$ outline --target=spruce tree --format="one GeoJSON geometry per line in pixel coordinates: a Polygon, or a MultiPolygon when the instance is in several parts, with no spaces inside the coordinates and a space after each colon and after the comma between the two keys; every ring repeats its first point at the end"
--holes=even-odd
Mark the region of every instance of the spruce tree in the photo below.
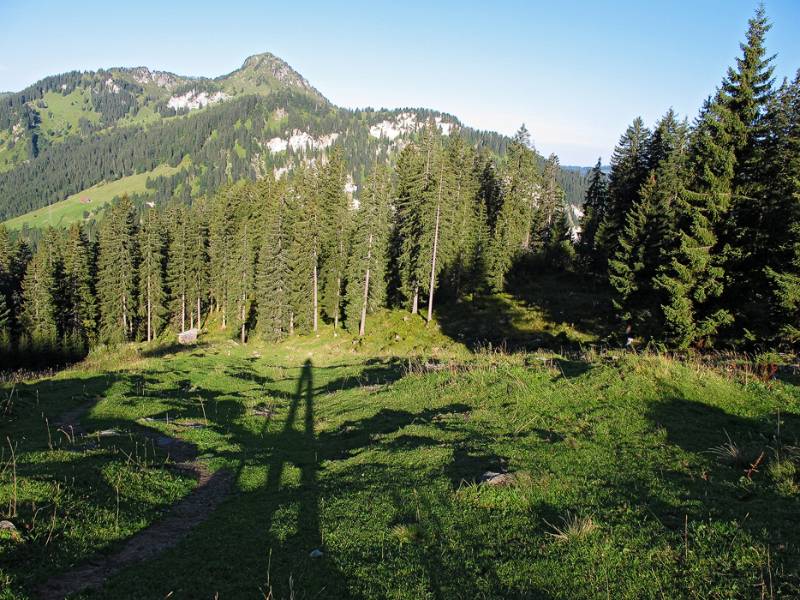
{"type": "Polygon", "coordinates": [[[139,253],[140,259],[138,276],[140,301],[139,305],[144,339],[149,342],[155,339],[161,332],[165,315],[167,311],[165,304],[166,295],[164,287],[164,235],[160,216],[154,208],[145,212],[139,234],[139,253]]]}
{"type": "Polygon", "coordinates": [[[289,308],[289,334],[299,331],[316,331],[318,324],[318,300],[319,216],[317,202],[314,192],[313,176],[307,169],[300,169],[294,176],[289,188],[287,206],[287,219],[289,231],[289,237],[287,250],[288,290],[287,296],[289,308]]]}
{"type": "Polygon", "coordinates": [[[193,205],[191,213],[191,223],[189,241],[188,287],[187,292],[191,306],[190,313],[190,325],[199,329],[202,327],[203,306],[207,303],[209,283],[209,234],[208,211],[205,202],[201,200],[193,205]]]}
{"type": "Polygon", "coordinates": [[[523,125],[510,143],[501,174],[500,206],[493,231],[489,267],[489,285],[496,291],[503,290],[506,276],[518,256],[529,247],[531,231],[532,211],[539,196],[541,187],[539,174],[536,168],[534,151],[529,147],[530,141],[527,131],[523,125]]]}
{"type": "Polygon", "coordinates": [[[23,310],[21,316],[26,346],[32,353],[50,353],[59,349],[57,315],[59,300],[59,283],[61,279],[61,250],[58,235],[53,229],[49,229],[45,234],[26,270],[22,285],[23,310]]]}
{"type": "Polygon", "coordinates": [[[0,353],[11,350],[12,338],[12,308],[11,303],[12,281],[11,269],[12,263],[12,248],[10,239],[7,231],[4,226],[0,225],[0,353]]]}
{"type": "Polygon", "coordinates": [[[449,137],[446,149],[448,168],[451,173],[451,218],[447,226],[448,234],[444,239],[443,255],[445,259],[443,263],[443,292],[447,292],[452,298],[459,298],[466,292],[473,292],[481,284],[473,279],[484,269],[475,265],[475,261],[480,259],[479,252],[485,252],[485,231],[486,217],[480,197],[480,173],[481,165],[473,148],[459,135],[454,134],[449,137]]]}
{"type": "Polygon", "coordinates": [[[264,227],[258,258],[255,286],[258,309],[257,329],[261,337],[268,340],[280,339],[289,333],[290,327],[291,308],[289,298],[291,289],[289,263],[289,248],[292,234],[289,217],[290,189],[282,179],[270,188],[262,188],[262,199],[264,227]]]}
{"type": "Polygon", "coordinates": [[[354,328],[358,322],[359,337],[365,335],[367,314],[372,312],[384,304],[386,295],[386,264],[388,257],[391,228],[390,218],[391,186],[391,178],[389,170],[385,167],[375,167],[364,187],[355,221],[352,238],[352,248],[348,267],[347,302],[347,321],[349,327],[354,328]]]}
{"type": "Polygon", "coordinates": [[[770,303],[771,322],[769,335],[774,340],[798,344],[800,340],[800,70],[792,83],[783,85],[770,115],[767,172],[773,183],[767,195],[769,205],[764,218],[773,234],[772,241],[773,264],[766,266],[765,272],[771,284],[770,303]]]}
{"type": "Polygon", "coordinates": [[[639,191],[637,199],[627,213],[625,225],[618,241],[618,248],[609,261],[609,281],[615,292],[614,306],[620,320],[633,322],[635,329],[648,337],[663,331],[662,305],[664,296],[654,284],[654,278],[660,271],[663,265],[671,261],[671,252],[676,249],[674,239],[675,201],[685,193],[688,132],[686,121],[679,122],[671,109],[656,125],[651,141],[648,160],[651,171],[648,180],[639,191]]]}
{"type": "Polygon", "coordinates": [[[97,332],[97,306],[95,292],[93,285],[93,253],[91,245],[81,227],[77,224],[70,227],[65,242],[63,258],[63,279],[64,303],[62,316],[63,320],[62,328],[65,345],[72,348],[77,352],[85,351],[96,338],[97,332]]]}
{"type": "Polygon", "coordinates": [[[229,289],[236,308],[235,315],[235,323],[239,333],[240,342],[245,343],[248,338],[248,328],[251,321],[251,311],[253,303],[254,285],[255,252],[258,245],[258,228],[252,216],[255,205],[256,190],[252,184],[245,184],[239,191],[236,216],[237,229],[235,235],[232,251],[234,270],[229,289]]]}
{"type": "Polygon", "coordinates": [[[98,271],[97,291],[100,314],[100,327],[102,339],[108,342],[120,342],[132,339],[136,330],[137,298],[137,282],[136,278],[139,260],[138,253],[136,211],[126,195],[110,209],[101,223],[99,232],[98,271]]]}
{"type": "Polygon", "coordinates": [[[209,286],[211,295],[216,311],[220,313],[222,329],[226,328],[232,313],[232,296],[230,292],[235,271],[234,256],[235,237],[237,224],[236,220],[237,198],[238,191],[235,186],[222,191],[215,196],[210,209],[209,236],[209,286]]]}
{"type": "Polygon", "coordinates": [[[597,259],[600,269],[604,269],[609,259],[615,255],[619,248],[620,235],[626,223],[627,215],[638,199],[640,189],[645,182],[649,171],[649,152],[651,132],[646,128],[642,119],[638,116],[621,137],[611,159],[611,174],[609,178],[607,208],[595,235],[594,242],[598,255],[597,259]]]}
{"type": "Polygon", "coordinates": [[[772,250],[774,233],[769,220],[769,192],[774,184],[767,172],[768,110],[774,98],[772,57],[767,55],[764,45],[765,37],[770,28],[762,5],[750,21],[745,42],[741,44],[742,56],[736,60],[736,68],[730,68],[720,90],[719,102],[723,104],[728,115],[727,125],[731,152],[734,158],[731,205],[722,227],[721,240],[725,255],[725,267],[728,284],[724,299],[725,306],[732,311],[741,331],[746,329],[760,338],[767,334],[769,317],[768,305],[771,286],[765,270],[775,266],[772,250]]]}
{"type": "Polygon", "coordinates": [[[336,147],[332,152],[327,163],[320,169],[316,180],[320,215],[320,270],[322,305],[326,315],[333,320],[335,332],[339,324],[344,280],[348,254],[348,239],[350,231],[350,218],[349,201],[345,193],[346,165],[340,148],[336,147]]]}
{"type": "Polygon", "coordinates": [[[191,279],[190,266],[192,259],[192,251],[191,238],[192,226],[187,208],[182,205],[177,205],[170,208],[167,214],[167,221],[170,228],[167,257],[167,272],[166,279],[169,290],[170,299],[168,305],[172,318],[173,323],[182,331],[187,330],[187,314],[191,310],[190,285],[191,279]]]}
{"type": "Polygon", "coordinates": [[[602,170],[601,159],[599,158],[589,177],[589,184],[585,195],[583,207],[583,214],[580,221],[580,231],[578,247],[578,254],[581,265],[587,272],[598,274],[601,270],[596,239],[599,226],[603,222],[608,211],[608,195],[607,178],[602,170]]]}

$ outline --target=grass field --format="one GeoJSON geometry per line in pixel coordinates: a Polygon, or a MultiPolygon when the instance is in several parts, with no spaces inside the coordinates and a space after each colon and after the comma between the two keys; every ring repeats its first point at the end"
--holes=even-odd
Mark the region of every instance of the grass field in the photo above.
{"type": "MultiPolygon", "coordinates": [[[[205,336],[197,346],[141,345],[95,351],[84,363],[48,379],[4,385],[2,395],[0,510],[19,530],[0,539],[0,598],[29,598],[45,579],[116,554],[136,532],[165,520],[170,504],[192,493],[192,479],[174,468],[153,436],[173,436],[196,445],[198,458],[211,472],[232,477],[232,488],[206,519],[164,552],[111,573],[99,589],[77,593],[74,598],[785,598],[800,595],[800,534],[795,524],[800,504],[800,391],[795,380],[761,381],[751,375],[658,356],[575,350],[501,353],[478,350],[477,335],[455,336],[452,329],[474,309],[489,318],[484,302],[439,313],[439,326],[425,327],[421,319],[393,311],[376,316],[364,341],[324,327],[319,336],[294,337],[280,344],[238,344],[219,331],[205,336]],[[75,407],[85,407],[84,437],[58,431],[54,424],[75,407]],[[477,482],[486,471],[511,473],[502,486],[477,482]]],[[[524,302],[510,296],[497,300],[510,306],[499,317],[521,347],[549,340],[576,342],[598,336],[589,323],[571,322],[532,292],[524,302]]],[[[550,278],[537,289],[556,288],[559,278],[550,278]]],[[[587,290],[574,306],[591,300],[587,290]]]]}
{"type": "Polygon", "coordinates": [[[133,175],[109,182],[104,182],[70,196],[64,200],[9,220],[3,224],[10,230],[19,230],[26,226],[30,229],[52,227],[66,227],[73,223],[82,221],[89,215],[95,215],[114,199],[124,194],[145,193],[150,192],[146,186],[147,179],[176,174],[182,168],[184,163],[174,167],[162,164],[153,170],[133,175]]]}
{"type": "Polygon", "coordinates": [[[47,92],[44,97],[47,108],[37,108],[41,118],[40,131],[48,138],[54,140],[61,140],[70,135],[80,133],[80,119],[84,118],[93,123],[99,122],[101,115],[93,109],[89,90],[77,89],[66,95],[54,92],[47,92]]]}

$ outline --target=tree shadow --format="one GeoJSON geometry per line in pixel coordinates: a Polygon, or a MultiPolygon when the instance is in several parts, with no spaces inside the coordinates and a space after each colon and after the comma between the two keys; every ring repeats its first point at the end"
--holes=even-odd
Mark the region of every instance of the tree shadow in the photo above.
{"type": "MultiPolygon", "coordinates": [[[[794,518],[797,508],[797,499],[780,493],[768,473],[769,462],[788,445],[796,445],[800,435],[800,415],[788,412],[780,414],[780,429],[777,413],[752,419],[732,414],[719,408],[673,395],[652,403],[646,417],[656,426],[665,430],[668,443],[679,447],[692,457],[682,468],[666,469],[660,473],[672,491],[678,490],[683,501],[678,505],[660,500],[644,482],[621,483],[617,490],[624,496],[629,496],[631,490],[641,490],[642,496],[635,497],[636,501],[646,504],[665,526],[672,529],[683,528],[685,518],[693,522],[713,517],[717,519],[736,522],[752,536],[766,544],[784,544],[781,533],[794,518]],[[707,498],[715,498],[711,504],[707,498]]],[[[795,563],[788,572],[796,571],[800,562],[795,554],[795,563]]]]}
{"type": "Polygon", "coordinates": [[[141,356],[145,358],[160,358],[171,355],[191,353],[205,349],[209,346],[208,342],[202,341],[199,341],[187,344],[182,344],[175,342],[171,342],[167,344],[160,344],[152,348],[147,348],[141,351],[141,356]]]}
{"type": "Polygon", "coordinates": [[[463,343],[473,351],[489,346],[505,348],[510,351],[530,351],[545,349],[561,352],[581,349],[584,339],[606,340],[613,332],[611,306],[607,290],[593,280],[571,272],[551,273],[543,272],[530,276],[513,275],[508,282],[508,292],[504,294],[476,295],[470,300],[444,302],[437,307],[436,316],[443,332],[453,340],[463,343]]]}

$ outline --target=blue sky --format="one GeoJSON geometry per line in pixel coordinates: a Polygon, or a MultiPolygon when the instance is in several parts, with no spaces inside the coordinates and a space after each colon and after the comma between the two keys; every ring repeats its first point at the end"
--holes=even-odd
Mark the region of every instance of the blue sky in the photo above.
{"type": "MultiPolygon", "coordinates": [[[[525,121],[540,152],[557,152],[563,164],[592,164],[600,154],[606,162],[622,130],[638,114],[650,124],[671,106],[691,118],[734,61],[757,0],[633,1],[500,1],[310,2],[230,0],[217,2],[171,0],[123,2],[0,0],[0,90],[16,91],[46,75],[77,69],[144,65],[181,74],[215,76],[234,70],[251,54],[269,50],[286,60],[332,101],[344,107],[429,107],[453,113],[468,125],[509,134],[525,121]]],[[[768,37],[768,49],[776,54],[776,76],[792,76],[800,66],[800,1],[768,0],[765,6],[774,26],[768,37]]]]}

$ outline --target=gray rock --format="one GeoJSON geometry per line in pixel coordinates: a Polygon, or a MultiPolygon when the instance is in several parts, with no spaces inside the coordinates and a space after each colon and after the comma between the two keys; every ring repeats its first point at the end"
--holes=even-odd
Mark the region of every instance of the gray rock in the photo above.
{"type": "Polygon", "coordinates": [[[500,473],[491,471],[487,471],[480,476],[477,482],[484,485],[499,486],[509,485],[515,482],[516,478],[515,473],[500,473]]]}
{"type": "Polygon", "coordinates": [[[324,553],[318,548],[313,550],[312,550],[309,555],[312,558],[320,558],[322,557],[324,553]]]}
{"type": "Polygon", "coordinates": [[[16,526],[11,522],[7,520],[2,520],[0,523],[0,531],[7,531],[12,533],[12,534],[17,532],[16,526]]]}
{"type": "Polygon", "coordinates": [[[197,328],[193,328],[178,334],[178,343],[184,345],[196,342],[199,334],[199,330],[197,328]]]}

